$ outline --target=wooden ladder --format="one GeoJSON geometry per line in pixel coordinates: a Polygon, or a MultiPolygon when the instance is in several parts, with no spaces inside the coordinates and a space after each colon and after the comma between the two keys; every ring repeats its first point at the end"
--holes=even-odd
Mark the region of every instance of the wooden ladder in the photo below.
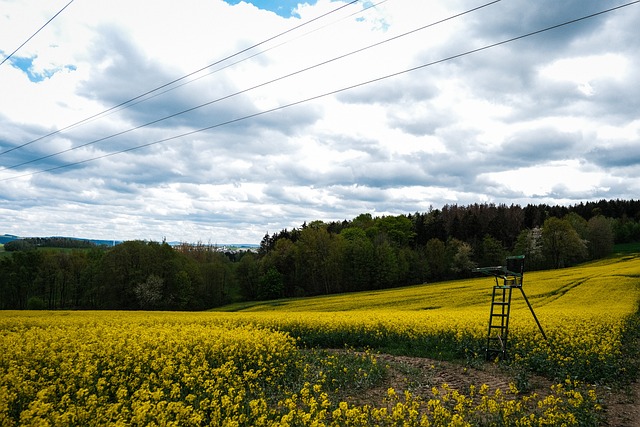
{"type": "Polygon", "coordinates": [[[491,309],[488,330],[486,352],[486,360],[493,360],[498,357],[502,360],[506,359],[507,353],[507,343],[510,312],[513,286],[506,286],[496,285],[493,289],[491,309]]]}

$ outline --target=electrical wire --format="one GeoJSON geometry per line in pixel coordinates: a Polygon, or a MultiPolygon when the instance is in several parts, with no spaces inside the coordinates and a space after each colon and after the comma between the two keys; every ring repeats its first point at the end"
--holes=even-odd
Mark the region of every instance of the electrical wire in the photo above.
{"type": "MultiPolygon", "coordinates": [[[[117,106],[111,109],[82,121],[82,124],[97,120],[107,116],[150,100],[209,76],[221,71],[227,69],[265,53],[283,46],[294,40],[298,40],[313,33],[333,25],[338,22],[360,14],[368,10],[376,7],[390,0],[381,0],[381,1],[367,5],[360,10],[337,20],[296,37],[255,53],[211,71],[201,76],[192,79],[138,100],[119,107],[117,106]]],[[[0,167],[0,170],[10,169],[40,160],[45,158],[38,158],[23,164],[6,167],[0,167]]],[[[38,140],[54,134],[61,133],[69,128],[64,128],[38,139],[38,140]]],[[[19,147],[14,147],[11,151],[37,141],[37,139],[19,147]]],[[[187,110],[176,114],[177,115],[190,111],[191,109],[187,110]]],[[[134,130],[149,124],[130,129],[134,130]]],[[[45,157],[46,158],[62,153],[62,152],[45,157]]],[[[164,120],[171,117],[167,117],[157,121],[164,120]]],[[[78,124],[70,125],[72,128],[78,124]]]]}
{"type": "Polygon", "coordinates": [[[287,74],[219,98],[207,102],[144,124],[136,126],[120,132],[51,154],[10,166],[0,168],[0,171],[5,170],[13,169],[43,160],[47,159],[117,137],[128,133],[196,110],[213,104],[251,91],[325,65],[398,39],[417,32],[471,13],[497,3],[502,0],[495,0],[490,2],[456,14],[395,36],[350,52],[287,74]]]}
{"type": "Polygon", "coordinates": [[[75,0],[70,0],[65,6],[52,17],[34,33],[25,41],[17,48],[0,62],[0,66],[4,64],[8,60],[19,50],[25,45],[43,29],[70,5],[75,0]]]}
{"type": "Polygon", "coordinates": [[[356,3],[361,0],[352,0],[352,1],[323,14],[303,23],[277,34],[214,62],[210,64],[148,91],[134,97],[93,115],[74,123],[30,141],[6,150],[0,153],[1,156],[27,146],[92,120],[104,115],[114,110],[119,109],[129,104],[155,92],[175,84],[205,70],[249,51],[314,22],[356,3]]]}
{"type": "Polygon", "coordinates": [[[66,164],[46,169],[4,178],[0,178],[0,182],[26,177],[67,168],[114,156],[138,150],[166,142],[171,141],[228,125],[240,122],[295,106],[378,82],[439,64],[470,55],[536,35],[599,16],[636,4],[640,3],[640,0],[631,2],[554,25],[548,27],[477,48],[393,73],[310,97],[276,107],[222,122],[209,126],[147,143],[137,146],[66,164]]]}

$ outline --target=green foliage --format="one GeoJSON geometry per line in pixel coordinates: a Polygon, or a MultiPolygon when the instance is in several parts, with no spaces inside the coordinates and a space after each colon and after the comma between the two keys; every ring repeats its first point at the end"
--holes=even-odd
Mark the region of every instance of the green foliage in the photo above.
{"type": "Polygon", "coordinates": [[[200,310],[228,303],[236,286],[234,265],[225,254],[217,252],[203,253],[199,251],[183,253],[164,243],[137,241],[128,241],[111,248],[72,249],[54,250],[41,248],[33,250],[12,252],[7,256],[0,258],[0,309],[26,309],[30,298],[43,301],[47,309],[117,309],[200,310]]]}
{"type": "Polygon", "coordinates": [[[224,253],[214,246],[201,244],[182,244],[174,248],[163,242],[128,241],[111,248],[90,246],[81,240],[57,238],[16,240],[14,244],[23,249],[4,253],[0,260],[0,309],[26,309],[29,298],[38,297],[51,309],[124,309],[197,310],[211,308],[242,299],[251,301],[260,298],[308,296],[397,287],[436,281],[468,277],[475,266],[500,265],[508,254],[526,255],[526,270],[567,267],[591,259],[604,258],[613,252],[613,244],[628,243],[640,240],[640,201],[602,201],[567,207],[478,204],[466,206],[453,205],[416,214],[374,217],[366,212],[353,219],[334,222],[312,221],[298,229],[286,230],[264,237],[257,253],[224,253]],[[159,299],[143,297],[147,281],[153,275],[162,281],[159,299]],[[280,275],[281,288],[264,285],[274,282],[272,269],[280,275]],[[44,245],[56,245],[62,249],[45,249],[44,245]],[[83,249],[71,249],[74,244],[83,249]]]}
{"type": "Polygon", "coordinates": [[[601,215],[590,218],[586,226],[586,230],[588,242],[589,254],[592,259],[597,259],[605,257],[613,252],[614,242],[614,237],[612,221],[601,215]]]}
{"type": "Polygon", "coordinates": [[[537,227],[530,230],[528,229],[521,232],[518,237],[514,252],[521,255],[524,255],[526,260],[526,268],[529,270],[538,270],[544,267],[545,260],[543,252],[543,247],[542,232],[541,228],[537,227]]]}
{"type": "MultiPolygon", "coordinates": [[[[453,251],[452,259],[451,270],[462,277],[466,275],[470,275],[472,270],[478,266],[473,260],[473,250],[470,244],[454,239],[449,244],[450,250],[453,251]]],[[[488,263],[483,265],[489,265],[488,263]]]]}
{"type": "Polygon", "coordinates": [[[586,260],[587,254],[587,249],[585,241],[581,239],[578,233],[572,226],[568,220],[553,217],[546,220],[542,229],[543,251],[547,257],[547,261],[552,268],[560,268],[571,265],[586,260]]]}
{"type": "Polygon", "coordinates": [[[27,304],[27,309],[30,310],[43,310],[47,308],[46,305],[45,301],[43,299],[39,297],[33,296],[28,299],[27,304]]]}
{"type": "Polygon", "coordinates": [[[448,267],[447,262],[445,244],[440,239],[434,238],[427,242],[425,250],[431,276],[434,280],[441,280],[445,278],[448,267]]]}
{"type": "Polygon", "coordinates": [[[495,238],[489,235],[485,235],[482,240],[482,257],[479,264],[485,266],[491,266],[502,265],[504,261],[505,255],[505,250],[500,242],[495,238]]]}
{"type": "Polygon", "coordinates": [[[613,251],[612,252],[616,254],[631,254],[640,253],[640,242],[636,242],[634,243],[623,243],[614,245],[613,251]]]}
{"type": "Polygon", "coordinates": [[[267,272],[262,278],[259,285],[257,296],[258,300],[265,300],[276,299],[282,297],[284,289],[284,285],[283,283],[282,276],[276,269],[272,267],[267,272]]]}
{"type": "Polygon", "coordinates": [[[238,279],[240,293],[243,299],[251,301],[257,299],[258,288],[260,279],[259,265],[254,254],[248,253],[241,257],[236,267],[236,275],[238,279]]]}
{"type": "Polygon", "coordinates": [[[400,215],[396,216],[384,216],[375,220],[374,221],[373,229],[376,235],[381,234],[388,238],[389,241],[398,246],[408,246],[413,240],[416,234],[413,230],[413,223],[405,216],[400,215]]]}
{"type": "Polygon", "coordinates": [[[357,227],[350,227],[342,230],[340,234],[342,237],[342,265],[343,277],[348,278],[348,282],[344,287],[346,291],[350,291],[365,290],[369,288],[372,278],[375,262],[373,244],[366,234],[364,229],[357,227]]]}
{"type": "Polygon", "coordinates": [[[55,248],[78,249],[89,249],[97,246],[93,242],[86,240],[61,237],[40,237],[36,238],[30,238],[18,239],[5,243],[5,250],[10,251],[23,251],[32,250],[36,248],[55,248]]]}
{"type": "Polygon", "coordinates": [[[8,242],[4,245],[4,249],[9,252],[18,251],[26,251],[35,249],[36,245],[29,241],[25,239],[19,239],[12,241],[8,242]]]}

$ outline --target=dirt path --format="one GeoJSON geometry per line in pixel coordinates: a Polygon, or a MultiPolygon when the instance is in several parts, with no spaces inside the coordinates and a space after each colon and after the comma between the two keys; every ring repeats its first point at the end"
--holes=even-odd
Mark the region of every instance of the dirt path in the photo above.
{"type": "MultiPolygon", "coordinates": [[[[388,388],[392,387],[397,391],[409,390],[415,395],[428,397],[432,387],[439,387],[446,382],[451,388],[467,394],[471,385],[479,386],[486,383],[491,390],[500,389],[507,390],[514,377],[491,363],[484,364],[480,369],[468,368],[458,364],[422,358],[386,355],[378,355],[379,362],[389,366],[389,374],[383,384],[358,395],[347,400],[355,404],[367,404],[378,406],[386,397],[388,388]]],[[[597,391],[603,401],[606,417],[606,426],[613,427],[640,427],[640,383],[635,382],[628,390],[615,392],[605,389],[597,391]]],[[[536,392],[541,395],[548,394],[553,383],[544,377],[528,376],[528,385],[531,392],[536,392]]]]}
{"type": "Polygon", "coordinates": [[[608,425],[614,427],[640,427],[640,383],[637,382],[632,384],[628,391],[619,393],[612,393],[607,396],[603,396],[605,400],[605,407],[607,414],[608,425]]]}

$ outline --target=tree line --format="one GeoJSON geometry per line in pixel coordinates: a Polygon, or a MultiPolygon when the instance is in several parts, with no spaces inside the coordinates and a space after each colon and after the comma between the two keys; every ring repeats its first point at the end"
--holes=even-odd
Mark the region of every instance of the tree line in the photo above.
{"type": "Polygon", "coordinates": [[[24,251],[42,247],[69,248],[69,249],[88,248],[96,247],[97,245],[89,240],[64,237],[33,237],[29,238],[23,238],[10,241],[4,244],[5,251],[24,251]]]}
{"type": "Polygon", "coordinates": [[[127,241],[112,247],[93,247],[61,251],[37,246],[28,246],[0,258],[0,309],[87,309],[202,310],[241,300],[260,300],[381,289],[470,276],[474,267],[501,265],[507,255],[526,255],[526,270],[559,268],[610,255],[615,243],[640,242],[640,202],[615,200],[584,203],[568,207],[541,205],[511,205],[477,204],[465,206],[449,205],[422,213],[375,217],[370,214],[362,214],[351,220],[329,222],[313,221],[296,228],[265,235],[257,251],[225,252],[213,245],[184,243],[174,247],[165,242],[127,241]]]}

